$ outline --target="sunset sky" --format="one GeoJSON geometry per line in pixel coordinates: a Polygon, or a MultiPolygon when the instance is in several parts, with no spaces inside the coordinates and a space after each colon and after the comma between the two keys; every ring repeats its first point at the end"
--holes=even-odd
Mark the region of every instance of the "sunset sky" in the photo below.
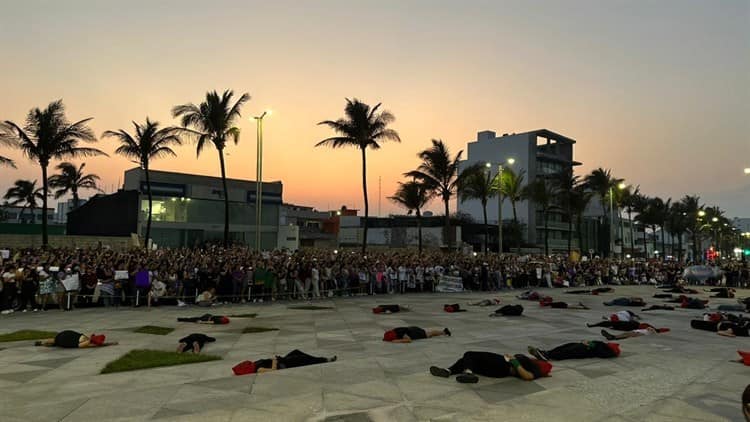
{"type": "MultiPolygon", "coordinates": [[[[143,121],[146,116],[166,124],[177,124],[170,114],[172,105],[200,101],[208,90],[232,89],[253,96],[243,111],[241,143],[228,148],[228,177],[255,178],[255,125],[251,117],[270,107],[275,113],[265,121],[264,179],[284,181],[284,201],[324,208],[362,207],[360,158],[356,151],[314,148],[314,144],[332,133],[316,122],[341,117],[346,97],[355,97],[372,104],[380,102],[397,117],[393,126],[404,140],[368,154],[371,213],[377,214],[378,176],[382,177],[382,215],[398,210],[384,198],[393,193],[402,173],[418,165],[416,153],[428,146],[431,138],[442,138],[457,152],[481,130],[517,132],[546,128],[578,140],[575,152],[581,174],[601,165],[648,193],[672,198],[694,193],[725,208],[729,216],[750,216],[750,176],[743,176],[742,168],[750,166],[750,3],[746,0],[563,1],[433,0],[345,1],[334,0],[203,1],[57,1],[7,0],[0,11],[0,119],[22,122],[29,109],[63,98],[71,121],[94,116],[91,126],[98,135],[108,129],[131,129],[131,120],[143,121]]],[[[179,158],[154,162],[156,169],[219,175],[217,154],[209,148],[197,160],[193,144],[178,149],[179,158]]],[[[88,160],[87,169],[102,176],[108,192],[121,180],[123,171],[133,164],[114,156],[88,160]]],[[[19,170],[0,168],[0,193],[18,178],[40,179],[40,169],[13,152],[1,152],[19,161],[19,170]]],[[[98,147],[112,154],[115,141],[106,139],[98,147]]]]}

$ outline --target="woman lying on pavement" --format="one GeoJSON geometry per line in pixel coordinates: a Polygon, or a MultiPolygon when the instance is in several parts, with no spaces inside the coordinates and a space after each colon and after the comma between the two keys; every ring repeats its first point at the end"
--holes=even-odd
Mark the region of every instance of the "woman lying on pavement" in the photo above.
{"type": "Polygon", "coordinates": [[[65,330],[60,332],[53,338],[46,339],[35,342],[35,346],[57,347],[66,348],[82,348],[101,347],[113,345],[117,345],[117,342],[105,342],[105,335],[100,335],[92,334],[91,336],[87,336],[75,331],[69,330],[65,330]]]}
{"type": "Polygon", "coordinates": [[[409,343],[415,340],[424,339],[432,337],[445,335],[447,336],[451,336],[451,332],[447,327],[442,330],[437,329],[429,330],[425,330],[419,327],[413,326],[407,327],[399,327],[389,330],[384,333],[383,341],[395,343],[409,343]]]}
{"type": "Polygon", "coordinates": [[[529,353],[541,360],[560,360],[575,359],[598,358],[613,358],[620,355],[619,343],[608,343],[596,341],[586,341],[566,343],[549,350],[544,350],[530,346],[528,348],[529,353]]]}
{"type": "Polygon", "coordinates": [[[723,320],[716,321],[706,320],[691,320],[691,328],[716,332],[719,335],[730,337],[735,337],[739,336],[744,337],[748,337],[748,331],[750,327],[750,320],[744,318],[735,321],[723,320]]]}
{"type": "Polygon", "coordinates": [[[641,307],[646,305],[645,301],[639,297],[622,297],[614,299],[607,302],[602,303],[607,306],[639,306],[641,307]]]}
{"type": "Polygon", "coordinates": [[[462,383],[478,383],[478,375],[494,378],[500,378],[512,376],[528,381],[548,376],[552,368],[551,364],[519,354],[514,356],[508,354],[504,355],[488,352],[468,351],[451,366],[447,369],[435,366],[430,367],[430,373],[434,376],[447,378],[457,374],[456,381],[462,383]]]}
{"type": "Polygon", "coordinates": [[[194,353],[200,353],[204,346],[208,342],[215,342],[216,339],[200,333],[193,333],[179,340],[178,348],[177,349],[177,353],[183,353],[188,351],[192,351],[194,353]]]}
{"type": "Polygon", "coordinates": [[[615,290],[613,288],[607,287],[599,287],[601,288],[597,288],[589,290],[577,290],[567,291],[563,293],[570,294],[586,294],[597,295],[601,293],[607,293],[612,292],[615,290]]]}
{"type": "Polygon", "coordinates": [[[668,328],[655,328],[649,325],[645,328],[640,328],[622,333],[623,334],[614,335],[610,333],[603,329],[601,331],[602,336],[609,340],[620,340],[628,338],[644,336],[644,335],[659,334],[668,332],[671,330],[668,328]]]}
{"type": "Polygon", "coordinates": [[[293,368],[337,361],[337,357],[333,356],[329,358],[323,357],[318,357],[307,354],[297,349],[296,349],[283,356],[276,356],[272,358],[262,359],[255,361],[244,361],[234,367],[233,370],[236,375],[241,375],[255,373],[261,373],[284,369],[293,368]]]}
{"type": "Polygon", "coordinates": [[[228,317],[224,316],[214,316],[210,314],[205,314],[199,317],[181,318],[177,318],[177,322],[190,322],[202,324],[213,324],[217,325],[228,324],[230,321],[228,317]]]}
{"type": "Polygon", "coordinates": [[[544,307],[548,307],[560,309],[585,309],[583,310],[591,309],[584,305],[580,302],[577,304],[569,304],[565,302],[555,302],[552,297],[546,296],[540,300],[540,306],[544,307]]]}
{"type": "Polygon", "coordinates": [[[408,311],[410,310],[407,306],[392,304],[394,305],[379,305],[372,309],[372,312],[378,314],[383,313],[387,314],[399,312],[404,311],[408,311]]]}

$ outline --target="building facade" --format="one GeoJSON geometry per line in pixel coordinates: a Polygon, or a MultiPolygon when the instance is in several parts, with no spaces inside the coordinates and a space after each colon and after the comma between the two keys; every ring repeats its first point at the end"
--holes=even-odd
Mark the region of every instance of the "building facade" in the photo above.
{"type": "MultiPolygon", "coordinates": [[[[460,163],[460,172],[475,163],[490,163],[491,177],[496,177],[500,166],[511,169],[517,174],[521,171],[525,172],[524,185],[539,178],[549,179],[560,172],[571,169],[581,164],[574,160],[574,148],[575,140],[545,129],[521,133],[498,136],[492,131],[478,132],[477,139],[468,143],[466,159],[460,163]],[[513,164],[508,164],[509,159],[513,159],[513,164]]],[[[517,216],[523,230],[522,236],[525,242],[543,248],[545,228],[540,209],[533,203],[525,200],[516,204],[517,216]]],[[[548,215],[546,227],[551,254],[567,250],[568,238],[571,235],[574,248],[578,247],[574,226],[572,233],[564,214],[560,211],[550,211],[548,215]]],[[[479,222],[483,220],[481,203],[477,200],[469,200],[464,202],[458,201],[458,211],[471,215],[474,220],[479,222]]],[[[498,223],[498,202],[496,198],[489,201],[487,208],[488,222],[494,224],[498,223]]],[[[502,217],[504,224],[513,220],[513,209],[511,203],[505,199],[502,206],[502,217]]],[[[509,245],[505,244],[504,249],[508,250],[509,245]]]]}
{"type": "MultiPolygon", "coordinates": [[[[32,224],[36,223],[41,224],[42,220],[42,208],[36,208],[32,209],[28,207],[9,205],[2,205],[0,208],[0,222],[15,224],[13,223],[32,224]]],[[[55,220],[55,209],[47,207],[47,219],[48,223],[53,223],[55,220]]]]}
{"type": "MultiPolygon", "coordinates": [[[[72,198],[67,200],[58,202],[56,206],[56,216],[54,221],[59,224],[65,224],[67,221],[67,214],[71,211],[77,207],[72,198]]],[[[77,206],[79,207],[86,203],[88,199],[79,198],[77,206]]]]}

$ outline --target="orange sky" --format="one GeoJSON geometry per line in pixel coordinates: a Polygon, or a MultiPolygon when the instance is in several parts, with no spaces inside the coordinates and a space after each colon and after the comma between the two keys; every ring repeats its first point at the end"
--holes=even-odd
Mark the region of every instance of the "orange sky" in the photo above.
{"type": "MultiPolygon", "coordinates": [[[[742,176],[742,168],[750,166],[750,8],[747,1],[723,1],[719,5],[696,1],[628,2],[484,1],[383,1],[372,4],[338,1],[300,2],[287,0],[270,2],[129,1],[120,3],[72,1],[65,4],[31,1],[4,6],[0,21],[0,46],[3,50],[0,118],[21,122],[29,109],[63,97],[70,120],[93,116],[95,132],[130,127],[130,120],[148,117],[173,125],[169,112],[174,104],[200,101],[207,89],[228,89],[252,94],[240,125],[244,132],[239,145],[228,148],[228,176],[251,179],[255,177],[255,127],[250,116],[270,106],[275,112],[265,122],[264,179],[284,181],[284,201],[321,207],[362,207],[360,157],[355,150],[330,150],[312,146],[331,133],[316,122],[342,116],[345,97],[357,97],[372,104],[380,102],[398,118],[393,126],[404,140],[368,155],[371,212],[376,215],[378,176],[382,176],[384,215],[397,209],[386,200],[403,174],[417,164],[416,153],[429,145],[429,138],[442,138],[457,152],[483,128],[502,133],[547,128],[578,140],[575,159],[584,163],[581,172],[603,165],[649,194],[678,197],[693,192],[728,209],[730,215],[750,215],[750,178],[742,176]]],[[[178,149],[179,158],[154,162],[157,169],[219,175],[216,151],[208,150],[197,160],[192,145],[178,149]]],[[[102,176],[108,190],[120,180],[129,161],[115,157],[88,160],[87,169],[102,176]]],[[[19,161],[19,170],[0,169],[0,191],[4,192],[15,178],[40,178],[38,169],[11,152],[19,161]]],[[[103,141],[99,147],[111,153],[114,141],[103,141]]]]}

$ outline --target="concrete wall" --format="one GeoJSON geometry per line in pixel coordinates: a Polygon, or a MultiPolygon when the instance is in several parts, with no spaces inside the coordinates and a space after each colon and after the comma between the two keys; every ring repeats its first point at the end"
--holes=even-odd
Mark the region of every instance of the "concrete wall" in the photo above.
{"type": "MultiPolygon", "coordinates": [[[[49,245],[52,247],[77,247],[82,248],[99,246],[101,241],[101,246],[107,246],[115,250],[122,250],[134,246],[130,237],[81,236],[65,235],[49,235],[49,245]]],[[[42,235],[8,234],[0,234],[0,249],[34,248],[42,246],[42,235]]]]}

